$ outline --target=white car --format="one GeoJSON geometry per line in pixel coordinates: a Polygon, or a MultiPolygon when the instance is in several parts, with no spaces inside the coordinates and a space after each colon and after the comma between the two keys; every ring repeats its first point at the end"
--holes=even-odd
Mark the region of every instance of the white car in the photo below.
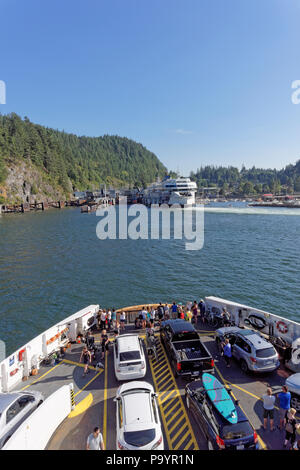
{"type": "Polygon", "coordinates": [[[146,375],[146,362],[143,345],[143,340],[136,334],[125,334],[116,338],[114,346],[114,365],[116,378],[120,381],[142,378],[146,375]]]}
{"type": "Polygon", "coordinates": [[[144,381],[135,381],[121,385],[117,391],[117,395],[114,400],[116,403],[116,411],[117,433],[116,446],[117,450],[164,450],[164,443],[157,402],[157,396],[151,384],[144,381]]]}
{"type": "Polygon", "coordinates": [[[43,394],[37,391],[29,392],[15,391],[17,392],[5,393],[0,393],[0,448],[2,448],[15,431],[22,423],[44,400],[43,394]]]}

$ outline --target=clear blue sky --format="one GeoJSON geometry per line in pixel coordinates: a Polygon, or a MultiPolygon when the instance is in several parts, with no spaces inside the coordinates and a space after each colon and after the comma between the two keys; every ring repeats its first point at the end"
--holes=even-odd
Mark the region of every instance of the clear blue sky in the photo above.
{"type": "Polygon", "coordinates": [[[203,164],[270,167],[280,168],[300,158],[300,105],[291,104],[292,82],[300,78],[300,4],[298,0],[50,0],[0,0],[0,79],[5,81],[7,89],[6,105],[0,105],[0,113],[15,112],[37,123],[82,135],[97,136],[107,134],[126,136],[142,143],[157,155],[167,167],[186,174],[203,164]]]}

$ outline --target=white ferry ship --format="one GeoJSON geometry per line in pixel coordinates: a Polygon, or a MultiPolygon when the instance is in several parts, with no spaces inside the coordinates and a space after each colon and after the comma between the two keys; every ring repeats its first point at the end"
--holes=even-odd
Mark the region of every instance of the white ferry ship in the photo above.
{"type": "Polygon", "coordinates": [[[149,205],[154,204],[167,204],[171,206],[176,204],[182,207],[186,206],[190,206],[195,204],[195,195],[197,191],[197,185],[195,182],[191,181],[189,177],[181,177],[173,179],[167,177],[161,182],[155,183],[147,188],[144,193],[144,200],[145,204],[149,205]]]}

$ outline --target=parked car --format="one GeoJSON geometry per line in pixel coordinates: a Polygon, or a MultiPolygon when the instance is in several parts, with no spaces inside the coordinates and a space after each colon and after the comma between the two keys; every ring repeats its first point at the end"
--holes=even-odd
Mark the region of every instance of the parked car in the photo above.
{"type": "Polygon", "coordinates": [[[297,373],[293,374],[287,378],[285,384],[287,385],[288,389],[291,393],[291,407],[295,408],[299,413],[300,411],[300,373],[297,373]]]}
{"type": "Polygon", "coordinates": [[[142,378],[146,375],[146,362],[143,345],[143,340],[136,334],[125,334],[116,338],[114,345],[114,363],[115,373],[117,380],[128,380],[142,378]]]}
{"type": "Polygon", "coordinates": [[[215,338],[218,349],[221,350],[221,343],[228,338],[232,346],[232,356],[239,362],[241,369],[245,372],[251,371],[254,372],[271,372],[277,369],[280,364],[277,352],[272,344],[257,332],[250,329],[244,329],[237,327],[226,327],[216,330],[215,338]]]}
{"type": "Polygon", "coordinates": [[[210,353],[206,347],[201,341],[199,335],[192,324],[186,321],[179,319],[162,321],[160,332],[161,340],[166,350],[172,368],[175,376],[199,377],[202,372],[214,372],[214,362],[210,353]]]}
{"type": "Polygon", "coordinates": [[[237,414],[237,423],[232,424],[222,416],[222,415],[215,407],[203,385],[201,380],[197,380],[187,385],[185,389],[186,402],[188,410],[192,413],[198,426],[206,439],[208,450],[255,450],[259,448],[257,433],[250,424],[248,419],[240,407],[237,401],[232,397],[230,389],[226,389],[235,406],[237,414]]]}
{"type": "Polygon", "coordinates": [[[119,387],[115,400],[116,404],[116,415],[117,429],[116,448],[119,450],[164,450],[164,443],[157,402],[157,396],[151,384],[144,381],[136,381],[123,384],[119,387]]]}
{"type": "Polygon", "coordinates": [[[34,391],[36,392],[22,392],[0,393],[0,448],[2,448],[7,441],[21,424],[44,400],[43,396],[40,392],[34,391]]]}

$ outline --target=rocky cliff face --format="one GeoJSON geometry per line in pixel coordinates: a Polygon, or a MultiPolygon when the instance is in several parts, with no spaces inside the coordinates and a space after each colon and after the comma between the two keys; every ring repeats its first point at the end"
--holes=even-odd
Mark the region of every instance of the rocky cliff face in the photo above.
{"type": "MultiPolygon", "coordinates": [[[[8,202],[13,203],[23,203],[48,202],[61,200],[65,200],[66,196],[62,191],[54,187],[41,172],[29,162],[20,162],[17,164],[10,164],[7,168],[8,174],[5,182],[2,188],[2,192],[8,202]]],[[[73,188],[70,185],[70,194],[73,188]]]]}

